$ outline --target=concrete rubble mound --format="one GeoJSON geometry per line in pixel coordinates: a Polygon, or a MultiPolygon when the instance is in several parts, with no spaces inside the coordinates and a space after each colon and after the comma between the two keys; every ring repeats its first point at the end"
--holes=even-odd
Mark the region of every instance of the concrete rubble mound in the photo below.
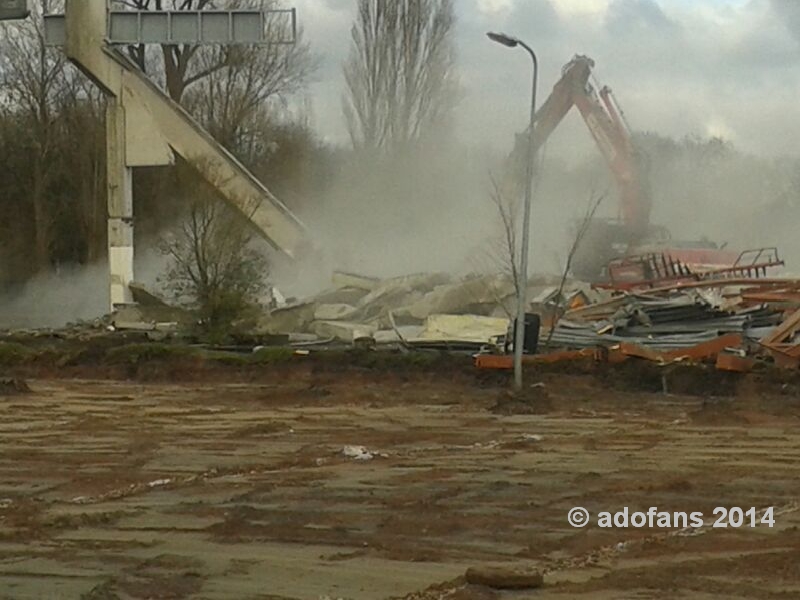
{"type": "MultiPolygon", "coordinates": [[[[438,348],[454,350],[477,350],[506,334],[516,301],[515,286],[510,276],[496,274],[476,275],[459,278],[440,273],[415,274],[382,280],[348,273],[335,273],[332,279],[333,287],[313,297],[273,310],[260,321],[260,333],[280,334],[293,333],[310,333],[316,335],[321,343],[339,342],[410,346],[420,348],[438,348]]],[[[542,277],[533,280],[528,290],[532,310],[546,313],[555,311],[556,306],[580,305],[609,295],[593,291],[581,282],[570,282],[559,292],[559,278],[542,277]]]]}
{"type": "MultiPolygon", "coordinates": [[[[666,364],[679,361],[713,362],[719,370],[747,372],[761,362],[792,370],[800,370],[800,279],[766,278],[682,282],[658,288],[610,289],[556,276],[531,277],[526,312],[538,315],[541,324],[536,351],[523,357],[527,363],[548,363],[572,360],[619,362],[633,358],[666,364]]],[[[234,341],[236,351],[251,351],[254,344],[290,346],[303,353],[331,348],[354,347],[407,351],[430,350],[473,353],[477,367],[508,370],[513,366],[506,339],[516,310],[516,291],[512,278],[502,274],[476,274],[458,278],[444,273],[422,273],[384,279],[342,272],[333,274],[331,287],[314,296],[290,302],[273,302],[256,323],[234,341]]],[[[154,341],[182,335],[183,327],[192,320],[190,314],[165,302],[140,284],[131,285],[137,304],[118,307],[116,312],[90,323],[81,323],[50,333],[58,337],[81,338],[125,332],[154,341]]]]}
{"type": "MultiPolygon", "coordinates": [[[[800,280],[771,278],[678,282],[664,287],[629,290],[595,287],[580,281],[545,276],[532,278],[527,293],[529,300],[528,311],[541,316],[538,354],[526,357],[526,361],[543,362],[591,357],[614,361],[633,357],[665,363],[677,361],[715,361],[719,370],[750,371],[758,360],[766,360],[787,368],[800,369],[800,280]]],[[[507,369],[512,365],[504,343],[516,306],[516,292],[512,277],[500,274],[483,274],[458,278],[440,273],[426,273],[383,279],[348,273],[335,273],[331,288],[311,298],[270,311],[261,321],[262,333],[316,336],[307,344],[362,344],[366,346],[477,352],[477,366],[507,369]]]]}

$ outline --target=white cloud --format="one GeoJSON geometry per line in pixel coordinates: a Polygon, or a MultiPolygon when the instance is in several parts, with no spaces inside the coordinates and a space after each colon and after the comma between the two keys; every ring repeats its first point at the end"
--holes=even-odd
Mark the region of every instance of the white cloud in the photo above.
{"type": "Polygon", "coordinates": [[[565,17],[584,16],[590,15],[593,16],[604,15],[608,8],[611,0],[553,0],[554,7],[559,14],[565,17]]]}
{"type": "Polygon", "coordinates": [[[477,0],[478,9],[481,13],[492,16],[501,13],[507,12],[513,8],[514,0],[477,0]]]}
{"type": "MultiPolygon", "coordinates": [[[[458,21],[456,37],[463,94],[459,110],[460,135],[470,144],[489,143],[500,151],[510,147],[514,134],[525,126],[530,88],[530,63],[524,53],[495,46],[485,39],[485,31],[498,30],[525,38],[536,50],[540,60],[540,102],[549,93],[563,66],[575,53],[589,54],[597,61],[596,73],[602,82],[613,87],[634,127],[676,137],[713,132],[725,134],[746,150],[768,154],[796,151],[796,139],[800,138],[800,109],[795,98],[800,97],[800,36],[794,38],[789,23],[800,23],[800,1],[776,0],[457,0],[458,21]]],[[[302,24],[324,65],[312,93],[317,126],[328,139],[346,142],[341,113],[342,78],[341,65],[349,49],[349,28],[355,13],[355,0],[296,0],[302,24]]],[[[568,154],[595,152],[590,138],[579,118],[572,114],[553,136],[552,151],[568,154]]]]}

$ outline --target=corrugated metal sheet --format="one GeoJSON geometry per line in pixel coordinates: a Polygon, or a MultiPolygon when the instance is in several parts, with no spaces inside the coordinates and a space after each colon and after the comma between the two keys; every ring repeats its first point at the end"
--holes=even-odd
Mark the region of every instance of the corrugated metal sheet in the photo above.
{"type": "Polygon", "coordinates": [[[670,296],[656,298],[644,295],[632,295],[626,298],[623,303],[609,318],[590,322],[578,322],[561,319],[550,339],[549,346],[576,349],[598,346],[610,346],[626,342],[653,349],[662,350],[691,347],[728,333],[741,333],[755,340],[782,320],[780,313],[767,307],[752,307],[733,313],[718,309],[697,293],[677,293],[670,296]]]}

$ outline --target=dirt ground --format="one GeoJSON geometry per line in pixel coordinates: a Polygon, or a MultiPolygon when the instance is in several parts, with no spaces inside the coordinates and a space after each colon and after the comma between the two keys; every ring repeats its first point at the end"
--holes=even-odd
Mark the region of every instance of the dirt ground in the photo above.
{"type": "Polygon", "coordinates": [[[550,374],[531,393],[532,405],[507,399],[497,384],[431,375],[379,376],[334,370],[239,384],[29,379],[25,389],[0,391],[0,599],[281,599],[502,598],[571,599],[800,598],[800,513],[797,509],[800,448],[800,398],[795,394],[761,393],[758,389],[721,399],[681,396],[607,389],[585,375],[550,374]],[[694,530],[571,528],[566,513],[575,505],[591,511],[643,510],[703,511],[710,526],[714,507],[775,508],[775,527],[694,530]],[[499,592],[464,585],[461,575],[475,565],[515,566],[545,572],[545,587],[535,591],[499,592]],[[366,446],[373,459],[357,460],[341,453],[346,445],[366,446]]]}

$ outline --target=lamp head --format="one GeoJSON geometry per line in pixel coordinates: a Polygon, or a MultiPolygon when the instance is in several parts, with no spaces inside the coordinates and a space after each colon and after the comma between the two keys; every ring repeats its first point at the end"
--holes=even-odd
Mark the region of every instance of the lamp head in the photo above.
{"type": "Polygon", "coordinates": [[[486,34],[491,40],[495,42],[511,48],[518,46],[519,42],[518,40],[510,36],[500,33],[490,32],[486,34]]]}

